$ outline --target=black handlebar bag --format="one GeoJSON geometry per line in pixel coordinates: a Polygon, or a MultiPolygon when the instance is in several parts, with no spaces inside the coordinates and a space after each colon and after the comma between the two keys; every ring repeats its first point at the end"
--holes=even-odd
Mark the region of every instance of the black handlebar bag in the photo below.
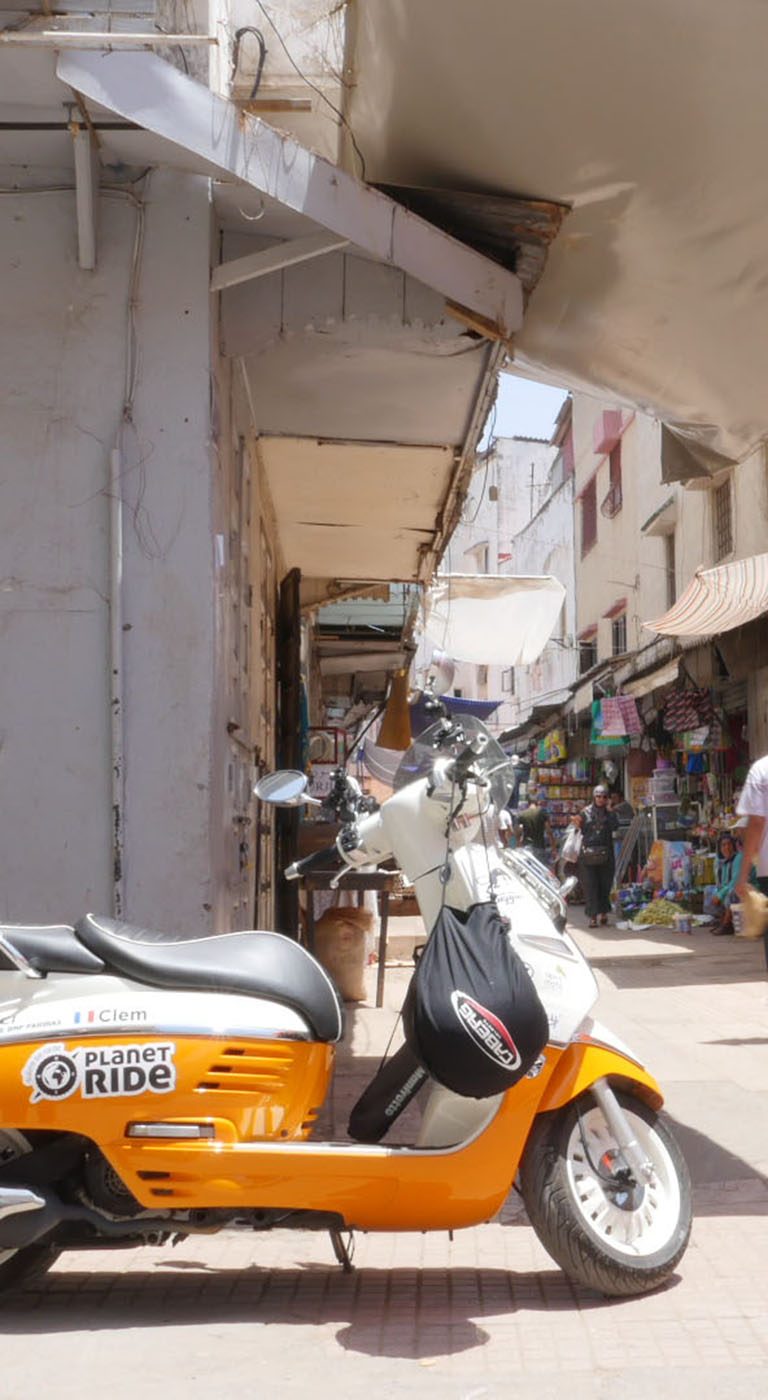
{"type": "Polygon", "coordinates": [[[508,924],[493,903],[483,902],[463,912],[443,905],[413,977],[403,1010],[406,1043],[436,1082],[463,1096],[485,1098],[510,1089],[531,1068],[548,1040],[548,1019],[528,970],[508,940],[508,924]]]}

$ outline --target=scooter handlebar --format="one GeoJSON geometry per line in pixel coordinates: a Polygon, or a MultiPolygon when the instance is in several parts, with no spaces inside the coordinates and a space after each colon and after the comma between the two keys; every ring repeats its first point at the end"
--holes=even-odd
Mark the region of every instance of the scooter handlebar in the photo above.
{"type": "Polygon", "coordinates": [[[342,863],[340,854],[335,843],[293,863],[285,869],[284,873],[286,880],[296,880],[314,871],[321,871],[335,870],[342,863]]]}

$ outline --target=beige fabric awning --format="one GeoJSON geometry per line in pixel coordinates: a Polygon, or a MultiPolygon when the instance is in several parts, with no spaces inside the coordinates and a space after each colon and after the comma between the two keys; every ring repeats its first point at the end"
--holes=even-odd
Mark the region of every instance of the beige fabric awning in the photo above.
{"type": "Polygon", "coordinates": [[[661,427],[661,480],[666,483],[716,476],[725,469],[735,465],[736,459],[726,455],[714,447],[713,442],[718,439],[718,431],[714,426],[708,429],[706,425],[677,424],[663,423],[661,427]]]}
{"type": "Polygon", "coordinates": [[[553,576],[509,576],[452,574],[439,576],[425,597],[424,631],[432,642],[455,659],[482,664],[496,664],[507,667],[532,663],[538,658],[551,635],[561,611],[566,590],[553,576]]]}
{"type": "Polygon", "coordinates": [[[686,637],[708,637],[748,623],[768,610],[768,554],[760,554],[711,569],[698,570],[685,592],[670,610],[660,618],[644,624],[649,630],[666,635],[686,637]]]}
{"type": "Polygon", "coordinates": [[[622,685],[622,692],[637,699],[649,694],[656,689],[671,684],[677,680],[679,668],[679,657],[661,667],[638,679],[626,681],[622,685]]]}

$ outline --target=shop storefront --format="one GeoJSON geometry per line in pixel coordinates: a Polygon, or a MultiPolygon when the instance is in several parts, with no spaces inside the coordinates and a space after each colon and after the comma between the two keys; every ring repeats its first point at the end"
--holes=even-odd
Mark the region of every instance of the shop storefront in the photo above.
{"type": "Polygon", "coordinates": [[[715,647],[708,643],[691,647],[638,677],[630,664],[583,678],[575,691],[570,710],[533,744],[530,783],[543,789],[553,831],[561,840],[573,816],[590,801],[593,784],[601,781],[621,806],[622,820],[616,839],[615,910],[620,917],[650,923],[673,923],[710,915],[715,884],[719,840],[725,832],[734,833],[737,797],[749,764],[748,685],[728,674],[715,647]]]}
{"type": "Polygon", "coordinates": [[[643,732],[638,748],[631,750],[627,764],[629,796],[636,815],[616,857],[616,910],[641,925],[645,923],[685,925],[686,916],[704,918],[715,912],[716,866],[720,839],[727,831],[739,846],[735,827],[737,798],[749,764],[747,698],[746,684],[713,675],[718,657],[708,645],[681,661],[679,678],[636,699],[643,732]],[[705,675],[710,684],[697,683],[705,675]]]}

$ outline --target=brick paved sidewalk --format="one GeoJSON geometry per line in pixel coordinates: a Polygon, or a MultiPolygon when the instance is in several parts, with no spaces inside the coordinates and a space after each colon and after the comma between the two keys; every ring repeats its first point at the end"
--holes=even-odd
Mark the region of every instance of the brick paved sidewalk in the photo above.
{"type": "Polygon", "coordinates": [[[524,1383],[526,1396],[596,1394],[595,1377],[608,1383],[604,1394],[658,1396],[709,1395],[765,1394],[768,1361],[768,1188],[738,1189],[699,1198],[700,1216],[677,1280],[647,1298],[612,1302],[571,1286],[545,1254],[521,1216],[506,1211],[498,1222],[455,1235],[358,1237],[354,1274],[345,1276],[333,1263],[326,1237],[282,1232],[260,1237],[231,1235],[186,1241],[174,1250],[69,1255],[55,1268],[41,1292],[17,1295],[0,1312],[3,1347],[3,1399],[54,1389],[65,1400],[82,1395],[85,1382],[106,1378],[112,1398],[204,1394],[218,1400],[246,1383],[248,1394],[351,1396],[363,1388],[372,1396],[506,1397],[524,1383]]]}

